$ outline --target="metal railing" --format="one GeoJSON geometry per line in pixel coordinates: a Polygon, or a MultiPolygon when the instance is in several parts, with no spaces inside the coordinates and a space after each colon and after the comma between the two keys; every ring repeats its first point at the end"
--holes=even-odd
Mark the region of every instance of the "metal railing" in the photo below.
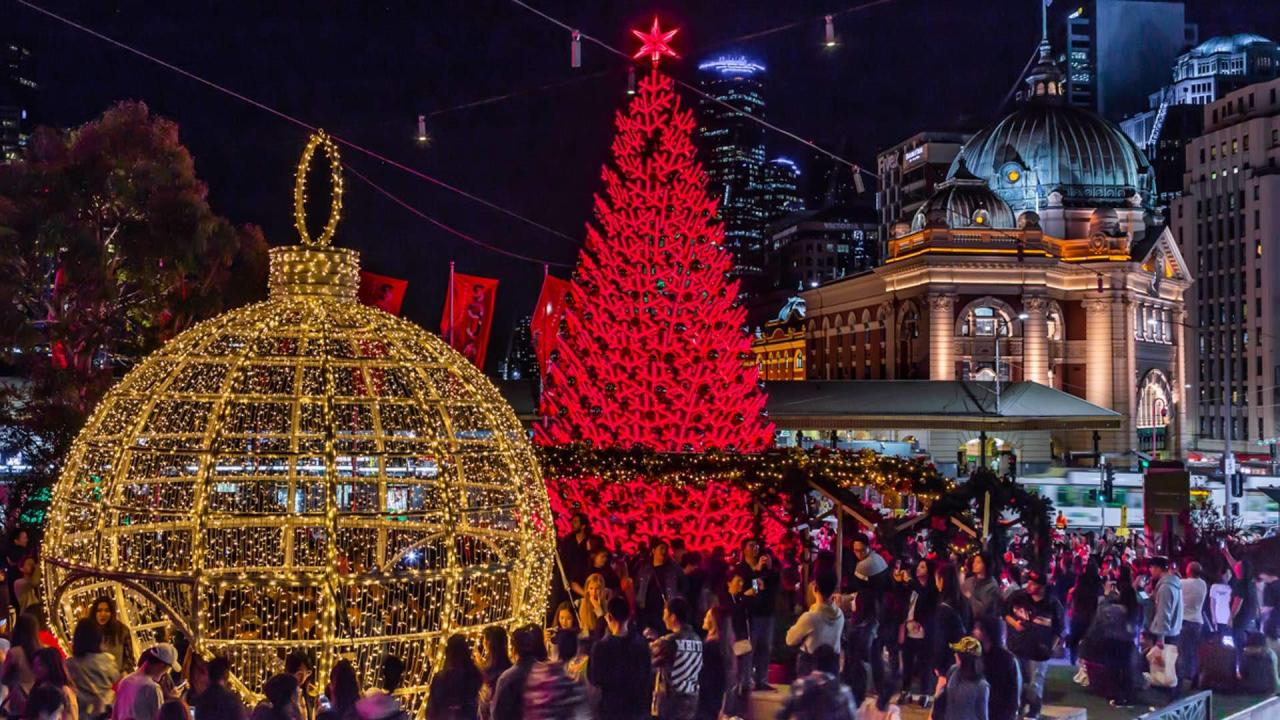
{"type": "Polygon", "coordinates": [[[1140,716],[1140,720],[1212,720],[1212,691],[1202,691],[1179,699],[1170,704],[1140,716]]]}

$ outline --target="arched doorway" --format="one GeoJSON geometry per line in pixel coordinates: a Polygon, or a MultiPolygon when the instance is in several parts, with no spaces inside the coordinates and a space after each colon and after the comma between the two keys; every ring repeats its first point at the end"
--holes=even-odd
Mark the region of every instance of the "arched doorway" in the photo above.
{"type": "Polygon", "coordinates": [[[1143,378],[1138,387],[1136,412],[1137,448],[1145,452],[1157,453],[1170,450],[1169,437],[1173,399],[1170,384],[1166,375],[1160,369],[1152,369],[1143,378]]]}

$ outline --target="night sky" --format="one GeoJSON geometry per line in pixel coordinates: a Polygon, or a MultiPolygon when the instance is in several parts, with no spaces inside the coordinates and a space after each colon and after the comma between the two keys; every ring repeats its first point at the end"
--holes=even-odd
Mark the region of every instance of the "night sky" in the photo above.
{"type": "MultiPolygon", "coordinates": [[[[582,69],[569,68],[569,33],[505,0],[245,2],[45,1],[44,7],[573,236],[567,241],[478,205],[347,149],[344,159],[425,213],[495,245],[555,262],[573,263],[613,131],[612,115],[624,100],[625,64],[586,42],[582,69]],[[433,144],[422,150],[413,141],[417,116],[496,95],[564,81],[572,82],[483,107],[446,112],[428,120],[433,144]]],[[[898,0],[837,19],[843,45],[834,52],[821,49],[821,20],[744,44],[731,38],[855,5],[851,2],[739,1],[529,0],[530,4],[629,51],[635,45],[626,29],[648,24],[654,12],[683,29],[673,44],[685,59],[673,66],[676,75],[692,81],[697,61],[714,54],[746,54],[768,66],[767,118],[828,148],[847,141],[847,157],[874,170],[875,151],[923,129],[977,128],[990,121],[1039,39],[1038,0],[898,0]]],[[[291,215],[293,171],[307,135],[291,124],[8,1],[0,0],[0,35],[13,34],[36,52],[37,121],[69,127],[93,118],[116,100],[138,99],[179,124],[216,211],[235,221],[260,224],[273,245],[296,242],[291,215]]],[[[512,323],[534,304],[543,268],[483,251],[429,225],[348,175],[345,213],[336,243],[360,249],[366,270],[410,279],[404,315],[436,331],[451,258],[462,272],[501,278],[489,367],[503,355],[512,323]]],[[[1200,38],[1246,30],[1280,38],[1280,3],[1254,0],[1187,0],[1187,20],[1200,24],[1200,38]]],[[[813,152],[786,138],[772,135],[769,152],[805,162],[813,152]]],[[[1071,2],[1056,0],[1050,12],[1068,13],[1071,2]]]]}

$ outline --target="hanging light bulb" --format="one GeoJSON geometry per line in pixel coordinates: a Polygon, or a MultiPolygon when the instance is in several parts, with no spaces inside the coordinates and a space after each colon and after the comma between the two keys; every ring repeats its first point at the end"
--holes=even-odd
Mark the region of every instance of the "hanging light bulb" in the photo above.
{"type": "Polygon", "coordinates": [[[636,95],[636,74],[634,66],[631,66],[628,71],[627,95],[636,95]]]}
{"type": "Polygon", "coordinates": [[[426,116],[420,114],[417,118],[417,130],[415,139],[418,144],[424,146],[428,144],[430,139],[426,130],[426,116]]]}
{"type": "Polygon", "coordinates": [[[835,33],[833,19],[833,15],[829,14],[825,16],[824,47],[833,48],[838,45],[838,40],[835,33]]]}
{"type": "Polygon", "coordinates": [[[581,36],[579,30],[573,30],[571,34],[571,68],[581,68],[581,36]]]}

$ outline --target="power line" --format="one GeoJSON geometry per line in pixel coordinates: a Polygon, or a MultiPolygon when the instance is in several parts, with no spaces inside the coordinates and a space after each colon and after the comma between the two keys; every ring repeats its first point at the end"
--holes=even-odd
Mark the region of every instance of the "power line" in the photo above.
{"type": "Polygon", "coordinates": [[[804,26],[813,25],[825,21],[828,17],[833,18],[895,2],[898,0],[873,0],[862,4],[788,23],[771,28],[746,34],[716,42],[707,47],[710,49],[752,40],[804,26]]]}
{"type": "Polygon", "coordinates": [[[599,78],[613,73],[613,70],[604,70],[598,72],[552,82],[529,88],[520,89],[497,95],[492,96],[458,105],[429,112],[425,117],[430,118],[458,111],[497,103],[512,98],[519,97],[599,78]]]}
{"type": "Polygon", "coordinates": [[[556,262],[524,255],[492,245],[459,230],[426,214],[375,182],[347,163],[343,163],[344,168],[354,176],[404,209],[433,225],[449,233],[466,241],[496,253],[509,257],[541,265],[551,265],[561,267],[572,267],[571,263],[556,262]]]}
{"type": "MultiPolygon", "coordinates": [[[[14,0],[19,4],[89,35],[250,105],[312,132],[317,131],[317,127],[262,102],[161,59],[26,0],[14,0]]],[[[566,240],[577,242],[572,236],[538,222],[437,178],[329,132],[330,137],[338,143],[493,210],[566,240]]]]}
{"type": "MultiPolygon", "coordinates": [[[[874,178],[876,174],[863,168],[859,165],[789,131],[765,120],[757,115],[743,112],[740,108],[707,93],[693,85],[668,74],[675,84],[696,95],[732,111],[770,130],[785,136],[826,156],[835,161],[874,178]]],[[[522,0],[510,0],[515,4],[572,33],[577,32],[580,38],[591,42],[631,64],[635,60],[629,55],[598,38],[580,30],[530,5],[522,0]]]]}

